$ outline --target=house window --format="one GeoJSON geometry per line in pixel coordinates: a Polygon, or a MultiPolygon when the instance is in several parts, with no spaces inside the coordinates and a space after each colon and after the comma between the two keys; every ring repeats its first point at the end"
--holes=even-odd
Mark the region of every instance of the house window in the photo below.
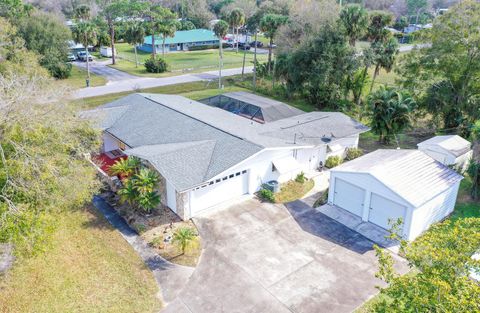
{"type": "Polygon", "coordinates": [[[243,169],[242,174],[244,174],[248,171],[244,170],[243,169]]]}
{"type": "Polygon", "coordinates": [[[234,174],[232,174],[228,176],[230,177],[228,178],[233,178],[234,176],[234,174]]]}

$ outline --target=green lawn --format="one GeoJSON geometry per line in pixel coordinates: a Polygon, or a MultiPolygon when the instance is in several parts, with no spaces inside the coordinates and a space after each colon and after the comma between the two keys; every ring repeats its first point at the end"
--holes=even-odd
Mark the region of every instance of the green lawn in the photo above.
{"type": "MultiPolygon", "coordinates": [[[[119,43],[116,46],[120,60],[113,67],[131,74],[139,76],[164,77],[179,74],[186,72],[200,72],[218,69],[219,60],[218,49],[211,50],[175,52],[165,54],[165,59],[169,68],[169,72],[160,74],[147,73],[143,65],[139,64],[137,68],[134,63],[135,58],[133,46],[123,43],[119,43]]],[[[223,61],[225,69],[241,67],[243,62],[243,51],[236,52],[228,50],[224,50],[224,57],[223,61]]],[[[140,64],[149,58],[151,54],[143,51],[138,51],[138,57],[140,64]]],[[[247,52],[246,57],[246,66],[251,66],[253,61],[254,56],[252,52],[247,52]]],[[[257,59],[262,62],[266,61],[267,56],[263,54],[258,54],[257,59]]],[[[157,55],[161,56],[161,52],[157,55]]]]}
{"type": "MultiPolygon", "coordinates": [[[[86,87],[86,70],[81,69],[76,66],[72,66],[71,76],[64,80],[58,80],[57,82],[61,83],[65,83],[70,86],[74,88],[81,88],[86,87]]],[[[107,81],[104,77],[91,73],[90,74],[90,86],[94,87],[97,86],[101,86],[105,85],[107,81]]]]}
{"type": "Polygon", "coordinates": [[[90,208],[73,212],[67,212],[58,217],[59,226],[54,235],[52,246],[44,253],[32,258],[20,259],[6,276],[0,277],[0,312],[13,313],[86,312],[158,312],[162,306],[156,296],[158,288],[151,272],[123,238],[97,211],[90,208]]]}
{"type": "MultiPolygon", "coordinates": [[[[87,76],[87,71],[84,70],[73,65],[72,68],[72,72],[69,78],[65,79],[57,80],[57,84],[65,84],[71,87],[76,89],[85,87],[85,80],[87,76]]],[[[94,87],[98,86],[102,86],[106,84],[107,80],[103,77],[92,73],[90,73],[90,86],[94,87]]]]}

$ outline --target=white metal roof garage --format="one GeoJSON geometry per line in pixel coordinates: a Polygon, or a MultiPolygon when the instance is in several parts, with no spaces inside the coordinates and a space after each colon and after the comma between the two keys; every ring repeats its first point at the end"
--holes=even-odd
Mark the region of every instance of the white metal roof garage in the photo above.
{"type": "Polygon", "coordinates": [[[441,220],[452,212],[454,208],[460,182],[463,177],[453,170],[433,159],[419,150],[378,150],[336,167],[331,170],[328,202],[361,217],[363,221],[367,221],[386,229],[390,229],[390,221],[401,218],[403,222],[402,233],[405,239],[413,240],[432,224],[441,220]]]}
{"type": "Polygon", "coordinates": [[[435,136],[418,144],[418,149],[445,165],[453,165],[464,166],[470,159],[472,155],[471,143],[458,135],[445,135],[443,136],[435,136]]]}

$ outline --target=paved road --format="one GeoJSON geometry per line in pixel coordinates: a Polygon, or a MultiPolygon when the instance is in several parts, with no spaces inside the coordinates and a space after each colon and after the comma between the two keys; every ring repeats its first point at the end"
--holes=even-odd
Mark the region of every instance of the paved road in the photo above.
{"type": "Polygon", "coordinates": [[[287,205],[260,203],[254,199],[228,208],[193,218],[201,234],[204,250],[197,268],[186,285],[177,298],[164,309],[163,313],[219,313],[223,312],[236,313],[244,312],[283,313],[351,312],[379,291],[374,286],[383,284],[374,275],[377,270],[377,262],[371,241],[361,235],[301,202],[297,201],[287,205]]]}
{"type": "MultiPolygon", "coordinates": [[[[138,77],[119,70],[117,70],[106,65],[111,64],[111,60],[101,61],[95,61],[89,63],[90,71],[93,73],[104,77],[108,80],[108,84],[114,82],[133,79],[140,78],[138,77]]],[[[83,69],[86,69],[86,62],[75,61],[77,62],[73,62],[74,65],[83,69]]]]}
{"type": "MultiPolygon", "coordinates": [[[[159,78],[138,78],[116,81],[104,86],[84,88],[77,90],[74,94],[73,98],[78,99],[98,96],[102,95],[127,91],[133,91],[150,88],[169,85],[199,81],[209,81],[218,79],[218,70],[217,70],[194,74],[187,74],[169,77],[159,78]]],[[[233,69],[226,69],[222,71],[222,76],[229,76],[241,74],[242,68],[235,68],[233,69]]],[[[245,67],[245,72],[248,73],[252,72],[253,67],[245,67]]]]}

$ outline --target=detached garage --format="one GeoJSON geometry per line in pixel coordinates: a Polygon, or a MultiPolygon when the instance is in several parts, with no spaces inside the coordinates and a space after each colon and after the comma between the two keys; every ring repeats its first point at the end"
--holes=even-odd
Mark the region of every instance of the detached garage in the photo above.
{"type": "Polygon", "coordinates": [[[328,202],[361,217],[363,221],[367,221],[386,229],[390,229],[390,221],[401,218],[403,222],[402,233],[405,239],[413,240],[429,227],[433,223],[440,221],[451,213],[454,209],[460,181],[464,178],[453,170],[438,162],[419,150],[378,150],[349,162],[343,164],[331,170],[330,183],[328,202]]]}

